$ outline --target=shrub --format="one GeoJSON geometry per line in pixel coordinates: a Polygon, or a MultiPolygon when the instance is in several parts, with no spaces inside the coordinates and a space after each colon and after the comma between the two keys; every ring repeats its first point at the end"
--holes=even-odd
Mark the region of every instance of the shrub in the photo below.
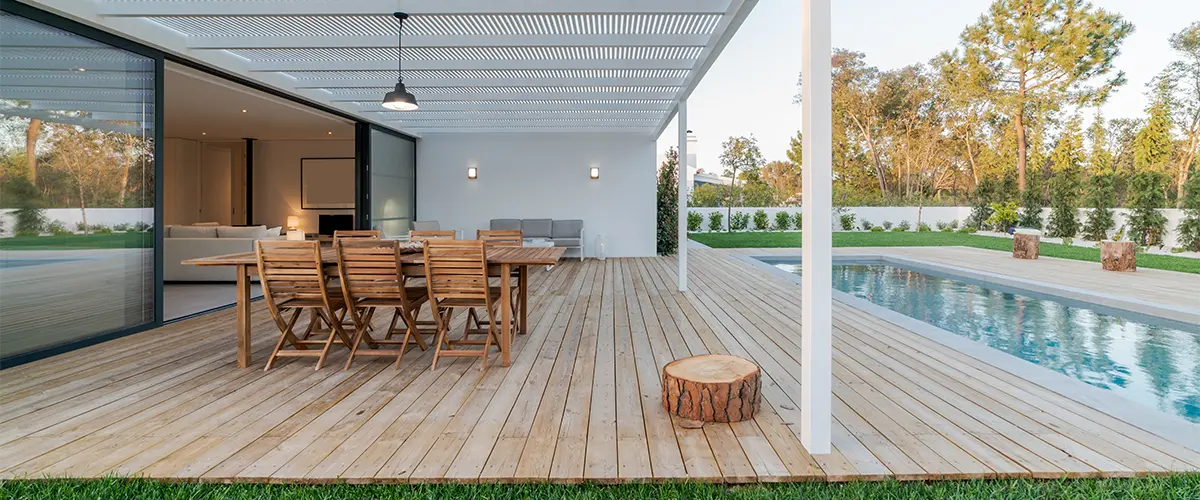
{"type": "Polygon", "coordinates": [[[874,226],[869,229],[872,232],[882,232],[885,230],[880,226],[874,226]]]}
{"type": "Polygon", "coordinates": [[[1062,171],[1051,180],[1052,192],[1051,201],[1052,209],[1048,225],[1048,236],[1055,237],[1073,237],[1079,232],[1079,226],[1077,204],[1078,183],[1073,173],[1069,171],[1062,171]]]}
{"type": "MultiPolygon", "coordinates": [[[[1043,206],[1041,189],[1038,186],[1030,185],[1022,195],[1021,207],[1015,224],[1020,227],[1042,229],[1043,223],[1041,214],[1043,206]]],[[[994,211],[996,205],[994,202],[992,205],[994,211]]]]}
{"type": "Polygon", "coordinates": [[[862,230],[867,231],[871,230],[871,229],[874,225],[873,223],[868,220],[864,219],[860,222],[860,226],[862,230]]]}
{"type": "Polygon", "coordinates": [[[746,229],[749,223],[750,216],[744,212],[739,211],[732,214],[729,221],[730,230],[737,231],[741,231],[746,229]]]}
{"type": "Polygon", "coordinates": [[[656,254],[661,255],[672,255],[677,251],[679,235],[678,221],[679,211],[678,181],[677,176],[678,152],[672,147],[666,153],[666,160],[661,164],[657,174],[656,187],[656,199],[657,203],[656,216],[656,254]]]}
{"type": "Polygon", "coordinates": [[[59,236],[70,235],[74,233],[67,229],[65,223],[59,220],[55,220],[50,223],[46,226],[46,230],[54,235],[59,236]]]}
{"type": "Polygon", "coordinates": [[[128,223],[119,223],[112,226],[113,231],[117,231],[126,232],[130,230],[131,225],[128,223]]]}
{"type": "Polygon", "coordinates": [[[144,221],[139,221],[133,224],[132,229],[139,232],[145,232],[152,229],[152,225],[144,221]]]}
{"type": "Polygon", "coordinates": [[[903,220],[896,226],[895,230],[903,232],[909,231],[911,228],[911,224],[908,220],[903,220]]]}
{"type": "Polygon", "coordinates": [[[1156,172],[1143,172],[1136,175],[1131,179],[1129,188],[1130,194],[1129,205],[1132,209],[1128,221],[1131,241],[1143,246],[1161,246],[1165,235],[1167,219],[1158,209],[1165,204],[1166,200],[1162,190],[1163,176],[1156,172]]]}
{"type": "Polygon", "coordinates": [[[940,220],[935,223],[936,228],[940,231],[943,231],[947,229],[951,229],[949,223],[940,220]]]}
{"type": "Polygon", "coordinates": [[[1200,251],[1200,172],[1194,172],[1184,185],[1185,193],[1180,204],[1185,213],[1177,228],[1179,241],[1182,246],[1181,250],[1200,251]]]}
{"type": "Polygon", "coordinates": [[[755,231],[766,231],[769,227],[769,218],[767,214],[764,210],[760,209],[754,212],[753,217],[753,223],[755,231]]]}
{"type": "Polygon", "coordinates": [[[796,212],[793,217],[793,226],[798,230],[803,230],[803,216],[802,212],[796,212]]]}
{"type": "Polygon", "coordinates": [[[886,230],[891,230],[894,224],[890,221],[885,220],[884,222],[883,220],[882,227],[886,230]]]}
{"type": "Polygon", "coordinates": [[[1073,238],[1068,236],[1066,237],[1062,237],[1062,244],[1066,246],[1072,246],[1073,242],[1073,238]]]}
{"type": "Polygon", "coordinates": [[[889,231],[894,232],[904,232],[905,230],[900,227],[894,227],[889,231]]]}
{"type": "Polygon", "coordinates": [[[1019,217],[1017,210],[1017,204],[1014,202],[1006,202],[1002,203],[992,203],[990,206],[992,210],[992,214],[985,223],[993,230],[1006,233],[1015,226],[1019,217]]]}
{"type": "Polygon", "coordinates": [[[949,227],[952,229],[956,229],[959,227],[959,223],[958,219],[954,219],[949,222],[949,227]]]}
{"type": "Polygon", "coordinates": [[[47,219],[41,205],[41,194],[36,186],[24,177],[12,177],[4,186],[4,191],[0,195],[13,202],[12,206],[16,208],[12,213],[14,220],[12,231],[18,235],[40,234],[47,223],[47,219]]]}
{"type": "Polygon", "coordinates": [[[39,231],[24,229],[15,231],[15,236],[22,237],[32,237],[41,236],[39,231]]]}
{"type": "Polygon", "coordinates": [[[930,226],[922,222],[918,224],[918,232],[930,232],[931,230],[930,226]]]}
{"type": "Polygon", "coordinates": [[[956,229],[947,225],[946,227],[940,229],[941,232],[945,232],[947,233],[954,232],[955,230],[956,229]]]}
{"type": "Polygon", "coordinates": [[[1115,191],[1113,185],[1113,179],[1111,174],[1100,174],[1093,177],[1089,185],[1087,202],[1092,208],[1088,211],[1086,220],[1082,230],[1084,239],[1098,242],[1103,240],[1107,237],[1107,233],[1116,225],[1111,208],[1115,203],[1115,191]]]}
{"type": "Polygon", "coordinates": [[[723,228],[723,224],[724,214],[718,211],[714,211],[709,213],[709,231],[721,231],[723,228]]]}
{"type": "Polygon", "coordinates": [[[775,214],[775,218],[774,225],[775,229],[782,231],[787,230],[791,227],[792,223],[792,216],[785,211],[780,211],[775,214]]]}
{"type": "Polygon", "coordinates": [[[83,222],[81,221],[76,223],[75,230],[81,232],[88,232],[89,230],[89,226],[83,222]]]}
{"type": "Polygon", "coordinates": [[[1182,253],[1187,250],[1185,248],[1181,247],[1174,247],[1170,249],[1170,253],[1175,254],[1182,253]]]}
{"type": "Polygon", "coordinates": [[[967,234],[977,233],[976,232],[978,231],[973,227],[969,226],[965,226],[957,230],[958,233],[967,234]]]}
{"type": "Polygon", "coordinates": [[[689,211],[687,215],[687,225],[688,231],[693,232],[699,231],[703,221],[703,215],[697,212],[689,211]]]}
{"type": "Polygon", "coordinates": [[[840,225],[843,231],[852,231],[854,227],[854,223],[856,218],[855,214],[851,213],[846,213],[839,216],[840,225]]]}
{"type": "Polygon", "coordinates": [[[96,224],[91,226],[92,232],[96,234],[110,234],[114,232],[112,227],[104,224],[96,224]]]}

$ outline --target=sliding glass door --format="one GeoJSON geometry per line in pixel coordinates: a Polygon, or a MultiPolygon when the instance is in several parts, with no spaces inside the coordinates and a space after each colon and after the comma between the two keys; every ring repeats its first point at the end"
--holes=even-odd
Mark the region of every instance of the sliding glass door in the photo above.
{"type": "Polygon", "coordinates": [[[416,146],[413,140],[395,135],[372,126],[369,135],[369,184],[370,228],[381,230],[385,237],[392,238],[406,235],[415,216],[416,206],[416,146]]]}
{"type": "Polygon", "coordinates": [[[0,22],[0,204],[0,367],[154,324],[158,318],[156,168],[156,99],[162,57],[137,53],[65,30],[71,25],[23,6],[6,4],[0,22]]]}

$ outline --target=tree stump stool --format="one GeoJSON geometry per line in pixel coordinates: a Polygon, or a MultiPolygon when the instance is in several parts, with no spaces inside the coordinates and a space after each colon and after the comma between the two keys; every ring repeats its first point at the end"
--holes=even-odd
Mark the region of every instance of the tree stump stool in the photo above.
{"type": "Polygon", "coordinates": [[[1012,254],[1013,258],[1022,259],[1037,259],[1039,255],[1040,245],[1040,235],[1032,234],[1015,233],[1013,239],[1013,249],[1012,254]]]}
{"type": "Polygon", "coordinates": [[[752,418],[760,403],[760,370],[754,363],[739,357],[720,354],[708,354],[676,360],[664,366],[662,377],[662,393],[663,405],[668,412],[685,419],[684,427],[698,427],[705,422],[735,422],[752,418]]]}
{"type": "Polygon", "coordinates": [[[1109,271],[1128,272],[1132,272],[1136,271],[1136,248],[1133,242],[1101,242],[1101,260],[1103,269],[1109,271]]]}

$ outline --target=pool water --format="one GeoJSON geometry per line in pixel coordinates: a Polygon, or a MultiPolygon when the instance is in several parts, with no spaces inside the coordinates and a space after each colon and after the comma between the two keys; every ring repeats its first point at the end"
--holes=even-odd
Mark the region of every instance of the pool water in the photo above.
{"type": "MultiPolygon", "coordinates": [[[[836,289],[940,328],[1115,393],[1146,406],[1200,423],[1200,327],[1033,293],[881,263],[834,263],[833,285],[836,289]]],[[[773,263],[777,267],[799,275],[799,263],[773,263]]]]}

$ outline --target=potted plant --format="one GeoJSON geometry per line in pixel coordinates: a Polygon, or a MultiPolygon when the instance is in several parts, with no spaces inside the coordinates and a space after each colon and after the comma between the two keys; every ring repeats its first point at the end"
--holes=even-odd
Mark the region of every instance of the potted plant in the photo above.
{"type": "Polygon", "coordinates": [[[1125,226],[1122,226],[1114,235],[1112,240],[1105,240],[1100,243],[1102,268],[1109,271],[1128,272],[1136,271],[1136,249],[1135,242],[1131,241],[1121,241],[1125,232],[1125,226]]]}

